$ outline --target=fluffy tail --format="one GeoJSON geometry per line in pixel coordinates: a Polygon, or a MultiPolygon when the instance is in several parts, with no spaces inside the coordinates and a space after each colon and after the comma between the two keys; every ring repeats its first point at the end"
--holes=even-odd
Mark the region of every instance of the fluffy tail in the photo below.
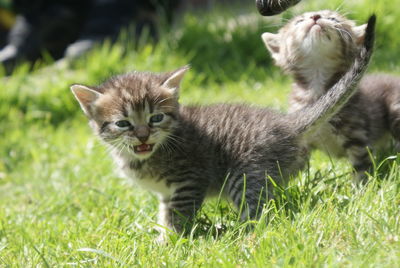
{"type": "Polygon", "coordinates": [[[366,70],[373,51],[373,47],[375,38],[375,30],[376,16],[372,15],[369,19],[364,42],[362,48],[357,56],[353,65],[345,75],[315,103],[298,112],[288,115],[294,122],[298,134],[305,134],[311,132],[322,123],[329,121],[347,102],[353,95],[357,89],[357,85],[366,70]]]}
{"type": "Polygon", "coordinates": [[[276,15],[284,11],[290,7],[293,6],[301,1],[302,0],[256,0],[256,6],[260,14],[264,16],[269,16],[276,15]]]}

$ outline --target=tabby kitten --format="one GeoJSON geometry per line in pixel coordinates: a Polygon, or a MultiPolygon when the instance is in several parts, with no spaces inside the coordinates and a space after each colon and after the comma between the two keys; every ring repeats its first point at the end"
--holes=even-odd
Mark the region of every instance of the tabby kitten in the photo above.
{"type": "MultiPolygon", "coordinates": [[[[262,38],[276,63],[294,77],[294,84],[290,99],[290,112],[296,112],[317,101],[320,97],[328,92],[332,86],[346,71],[353,61],[365,37],[365,31],[366,25],[356,26],[354,22],[333,11],[323,10],[325,11],[309,12],[294,18],[276,34],[264,33],[262,38]]],[[[371,165],[370,159],[367,147],[374,149],[380,147],[390,145],[390,140],[386,137],[390,132],[396,140],[400,141],[400,79],[386,75],[366,76],[361,82],[356,93],[337,115],[326,124],[314,135],[310,137],[309,142],[312,147],[316,147],[335,156],[347,156],[351,162],[357,174],[356,179],[365,181],[367,177],[365,173],[371,165]]]]}
{"type": "Polygon", "coordinates": [[[302,0],[256,0],[256,6],[260,14],[264,16],[269,16],[276,15],[295,5],[301,1],[302,0]]]}
{"type": "MultiPolygon", "coordinates": [[[[365,44],[354,64],[345,76],[327,94],[314,104],[300,111],[297,116],[281,114],[268,109],[251,107],[243,104],[221,104],[206,106],[181,106],[178,101],[180,83],[188,68],[184,67],[172,72],[164,73],[135,72],[117,76],[96,87],[74,85],[70,88],[87,116],[94,131],[110,148],[113,157],[125,176],[134,180],[140,185],[155,192],[160,200],[159,224],[179,232],[183,231],[186,223],[193,219],[206,197],[221,193],[228,198],[239,208],[243,205],[242,218],[257,218],[268,199],[272,198],[267,177],[271,176],[278,183],[302,169],[307,160],[308,154],[303,145],[303,136],[333,115],[353,93],[356,84],[367,66],[372,50],[374,27],[374,17],[372,17],[365,44]]],[[[166,229],[162,229],[162,238],[166,229]]]]}

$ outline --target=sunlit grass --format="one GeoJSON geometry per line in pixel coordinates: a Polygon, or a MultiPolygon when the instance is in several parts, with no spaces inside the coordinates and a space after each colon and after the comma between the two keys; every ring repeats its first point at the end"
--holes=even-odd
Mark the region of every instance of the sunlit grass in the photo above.
{"type": "MultiPolygon", "coordinates": [[[[255,224],[254,230],[248,232],[247,223],[238,222],[235,212],[228,203],[207,202],[200,214],[192,234],[187,237],[172,236],[168,246],[160,246],[155,241],[157,234],[154,230],[156,223],[157,201],[153,195],[119,178],[103,146],[91,133],[85,119],[69,89],[72,83],[97,84],[114,74],[135,70],[169,71],[187,64],[192,66],[182,85],[181,102],[185,104],[206,104],[218,102],[243,102],[285,110],[291,82],[272,63],[260,39],[262,31],[276,31],[283,21],[282,17],[260,18],[252,4],[243,9],[220,8],[206,13],[187,13],[181,23],[170,32],[166,32],[158,45],[147,44],[137,49],[124,46],[124,40],[115,45],[105,44],[78,61],[59,68],[43,68],[44,63],[31,72],[26,64],[22,66],[9,78],[2,80],[0,86],[0,267],[82,266],[86,267],[101,266],[189,267],[196,266],[220,267],[331,266],[372,267],[396,267],[400,261],[400,226],[399,161],[394,155],[385,167],[370,176],[371,183],[356,190],[351,185],[351,166],[344,160],[331,159],[321,152],[314,153],[309,168],[300,174],[282,189],[277,189],[277,200],[271,203],[262,219],[255,224]]],[[[283,16],[283,18],[309,10],[328,8],[335,9],[342,4],[341,10],[361,23],[374,11],[378,16],[377,49],[370,69],[400,74],[398,46],[400,42],[400,12],[395,1],[311,1],[305,1],[283,16]]]]}

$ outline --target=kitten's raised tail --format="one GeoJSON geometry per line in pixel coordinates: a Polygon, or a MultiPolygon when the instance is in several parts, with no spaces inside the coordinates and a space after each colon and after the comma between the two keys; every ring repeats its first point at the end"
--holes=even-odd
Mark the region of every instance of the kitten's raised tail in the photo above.
{"type": "Polygon", "coordinates": [[[328,90],[326,94],[321,97],[318,101],[302,110],[288,115],[294,122],[298,134],[306,134],[311,132],[317,128],[322,123],[329,121],[347,102],[353,95],[357,89],[357,85],[366,70],[373,51],[375,36],[375,30],[376,16],[372,15],[368,21],[364,42],[352,66],[333,87],[328,90]]]}

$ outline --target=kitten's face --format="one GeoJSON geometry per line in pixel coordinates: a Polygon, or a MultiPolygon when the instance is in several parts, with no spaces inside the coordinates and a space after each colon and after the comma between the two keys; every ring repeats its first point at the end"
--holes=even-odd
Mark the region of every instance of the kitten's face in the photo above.
{"type": "Polygon", "coordinates": [[[346,60],[346,57],[353,56],[354,50],[363,41],[366,25],[356,27],[353,21],[347,19],[336,12],[327,10],[312,12],[305,13],[292,19],[283,28],[279,30],[278,34],[266,33],[262,34],[262,39],[278,65],[282,67],[286,67],[291,64],[296,64],[299,62],[306,60],[310,57],[318,57],[331,58],[340,62],[341,59],[346,60]]]}
{"type": "Polygon", "coordinates": [[[177,115],[179,107],[177,90],[181,79],[188,68],[182,68],[174,72],[166,74],[134,73],[118,76],[95,88],[90,88],[80,85],[75,85],[70,88],[79,102],[84,112],[89,118],[91,126],[101,139],[110,145],[116,153],[131,156],[135,159],[142,160],[149,158],[157,149],[165,143],[168,136],[172,135],[172,131],[177,125],[177,115]]]}

